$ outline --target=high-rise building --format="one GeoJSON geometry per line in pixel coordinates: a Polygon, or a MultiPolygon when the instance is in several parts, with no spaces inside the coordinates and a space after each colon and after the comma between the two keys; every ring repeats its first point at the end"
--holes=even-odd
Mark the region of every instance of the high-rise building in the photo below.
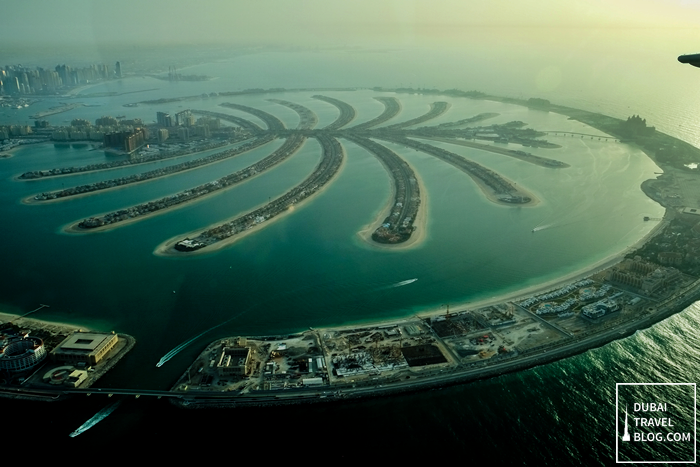
{"type": "Polygon", "coordinates": [[[117,78],[121,78],[122,76],[121,65],[119,61],[117,61],[115,65],[115,75],[117,78]]]}
{"type": "Polygon", "coordinates": [[[168,113],[162,112],[157,112],[157,122],[159,126],[166,127],[172,127],[173,125],[172,117],[168,113]]]}
{"type": "Polygon", "coordinates": [[[107,134],[105,134],[103,142],[105,147],[118,149],[127,153],[131,153],[145,144],[145,130],[141,128],[137,128],[132,131],[124,131],[107,134]]]}
{"type": "Polygon", "coordinates": [[[16,77],[9,79],[7,93],[10,94],[19,94],[20,92],[20,86],[19,81],[16,77]]]}
{"type": "Polygon", "coordinates": [[[190,109],[175,113],[176,121],[176,125],[179,126],[183,125],[186,126],[190,126],[190,120],[194,125],[194,118],[192,115],[190,109]]]}
{"type": "Polygon", "coordinates": [[[162,144],[163,143],[168,139],[169,135],[168,129],[162,128],[158,130],[158,142],[162,144]]]}
{"type": "Polygon", "coordinates": [[[184,142],[188,142],[190,137],[190,133],[189,128],[185,127],[180,127],[178,130],[178,137],[184,142]]]}

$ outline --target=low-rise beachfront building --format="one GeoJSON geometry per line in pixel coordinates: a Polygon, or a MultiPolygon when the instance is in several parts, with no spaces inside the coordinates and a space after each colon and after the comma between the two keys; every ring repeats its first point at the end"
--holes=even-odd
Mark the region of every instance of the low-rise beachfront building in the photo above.
{"type": "Polygon", "coordinates": [[[62,366],[57,368],[54,368],[45,374],[43,378],[43,381],[52,385],[61,385],[76,388],[80,386],[83,382],[87,380],[88,372],[83,370],[78,370],[71,366],[62,366]]]}
{"type": "Polygon", "coordinates": [[[582,315],[588,318],[594,319],[599,318],[607,314],[613,313],[617,311],[620,311],[621,307],[615,300],[611,299],[605,299],[589,305],[584,306],[582,309],[582,315]]]}
{"type": "Polygon", "coordinates": [[[100,362],[104,358],[107,353],[115,347],[118,341],[117,335],[113,334],[86,332],[75,332],[58,345],[51,353],[52,360],[59,361],[76,365],[94,365],[100,362]]]}

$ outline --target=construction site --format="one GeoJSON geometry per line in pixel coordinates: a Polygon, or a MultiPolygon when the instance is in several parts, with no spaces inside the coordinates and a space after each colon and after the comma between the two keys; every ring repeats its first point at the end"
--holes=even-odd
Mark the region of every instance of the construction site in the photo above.
{"type": "Polygon", "coordinates": [[[572,351],[586,341],[610,333],[624,324],[650,319],[666,310],[698,284],[682,274],[663,286],[671,296],[666,300],[641,294],[639,290],[628,285],[616,286],[606,280],[615,269],[610,268],[587,278],[564,284],[544,292],[523,297],[518,300],[471,308],[464,305],[436,313],[374,324],[314,329],[287,336],[249,337],[227,338],[213,342],[205,349],[171,390],[191,395],[184,406],[297,403],[322,398],[364,397],[387,391],[409,391],[424,385],[434,385],[488,374],[498,368],[511,368],[535,364],[559,352],[572,351]]]}

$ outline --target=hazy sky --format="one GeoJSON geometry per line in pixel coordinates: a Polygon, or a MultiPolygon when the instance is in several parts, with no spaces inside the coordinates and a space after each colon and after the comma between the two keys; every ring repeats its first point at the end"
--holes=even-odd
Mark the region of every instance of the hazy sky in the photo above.
{"type": "Polygon", "coordinates": [[[134,43],[207,43],[218,42],[236,45],[266,44],[271,45],[426,45],[458,42],[467,38],[470,31],[483,28],[509,30],[517,27],[529,29],[534,37],[545,38],[549,28],[623,31],[632,28],[697,28],[700,17],[700,0],[388,0],[359,0],[347,1],[325,0],[206,0],[198,2],[179,0],[51,0],[4,1],[0,18],[0,43],[5,47],[36,43],[65,44],[107,42],[134,43]]]}

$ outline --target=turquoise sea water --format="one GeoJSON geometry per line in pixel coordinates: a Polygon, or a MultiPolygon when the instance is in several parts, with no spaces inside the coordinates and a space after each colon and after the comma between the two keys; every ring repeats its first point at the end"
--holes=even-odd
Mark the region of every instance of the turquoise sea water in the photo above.
{"type": "MultiPolygon", "coordinates": [[[[243,156],[158,181],[55,204],[27,206],[18,201],[36,193],[148,170],[138,167],[23,183],[11,179],[23,171],[103,161],[104,153],[83,148],[28,147],[0,162],[0,213],[7,227],[0,231],[0,241],[7,247],[0,296],[7,310],[28,311],[43,302],[52,305],[35,316],[132,334],[139,342],[133,350],[99,385],[167,389],[210,340],[225,336],[288,333],[308,328],[407,316],[448,303],[473,301],[561,277],[627,248],[653,228],[642,216],[660,217],[664,209],[643,195],[638,185],[659,170],[641,151],[627,145],[587,139],[551,136],[562,149],[525,149],[535,154],[559,159],[572,166],[557,171],[465,147],[433,142],[495,170],[535,193],[543,202],[532,208],[501,207],[487,201],[467,175],[429,156],[388,144],[414,167],[427,186],[427,229],[425,242],[412,250],[382,251],[365,244],[356,233],[375,218],[391,197],[389,177],[377,159],[346,140],[347,162],[339,177],[320,196],[285,218],[215,254],[179,259],[155,257],[152,252],[162,240],[208,225],[267,201],[302,181],[320,159],[318,144],[311,140],[287,162],[253,180],[217,196],[138,223],[95,235],[61,234],[61,227],[86,217],[174,193],[250,165],[279,146],[278,140],[243,156]],[[154,364],[172,348],[209,328],[235,317],[231,322],[200,338],[158,370],[154,364]],[[390,285],[413,277],[419,280],[407,286],[387,289],[390,285]],[[548,226],[533,234],[534,226],[548,226]]],[[[386,425],[391,442],[424,443],[466,450],[487,444],[497,451],[508,448],[510,464],[520,459],[530,465],[560,465],[574,460],[606,465],[614,458],[614,382],[694,380],[696,374],[688,369],[699,353],[689,336],[700,310],[692,308],[630,338],[564,361],[483,382],[401,397],[327,407],[240,410],[240,416],[255,422],[273,417],[282,422],[300,417],[337,428],[339,437],[351,435],[348,427],[365,426],[368,436],[378,436],[386,425]]],[[[192,70],[220,78],[206,83],[168,83],[139,77],[97,86],[83,92],[159,90],[84,101],[99,105],[49,117],[54,125],[78,116],[92,120],[106,114],[155,120],[155,112],[199,108],[222,111],[217,103],[230,101],[257,107],[277,115],[292,129],[298,121],[295,112],[264,99],[277,98],[301,103],[318,113],[320,128],[336,119],[337,109],[313,98],[314,91],[239,97],[214,97],[162,105],[121,106],[139,100],[235,89],[246,77],[237,77],[232,63],[221,63],[192,70]]],[[[600,133],[562,116],[495,102],[398,93],[404,109],[395,121],[407,120],[427,111],[431,102],[447,99],[453,107],[430,125],[457,120],[485,112],[498,112],[500,116],[480,124],[526,121],[533,129],[600,133]]],[[[189,426],[213,423],[214,412],[180,412],[165,404],[141,399],[128,403],[80,438],[97,439],[108,433],[122,440],[134,436],[179,437],[174,419],[189,426]]],[[[57,421],[58,436],[65,436],[102,407],[99,402],[73,402],[47,410],[57,421]]],[[[373,118],[384,109],[373,97],[393,94],[364,91],[323,93],[350,103],[359,111],[354,125],[373,118]]],[[[322,80],[303,83],[290,78],[287,87],[324,85],[322,80]]],[[[258,61],[259,75],[267,77],[264,60],[258,61]]],[[[315,429],[308,433],[328,440],[315,429]]]]}

